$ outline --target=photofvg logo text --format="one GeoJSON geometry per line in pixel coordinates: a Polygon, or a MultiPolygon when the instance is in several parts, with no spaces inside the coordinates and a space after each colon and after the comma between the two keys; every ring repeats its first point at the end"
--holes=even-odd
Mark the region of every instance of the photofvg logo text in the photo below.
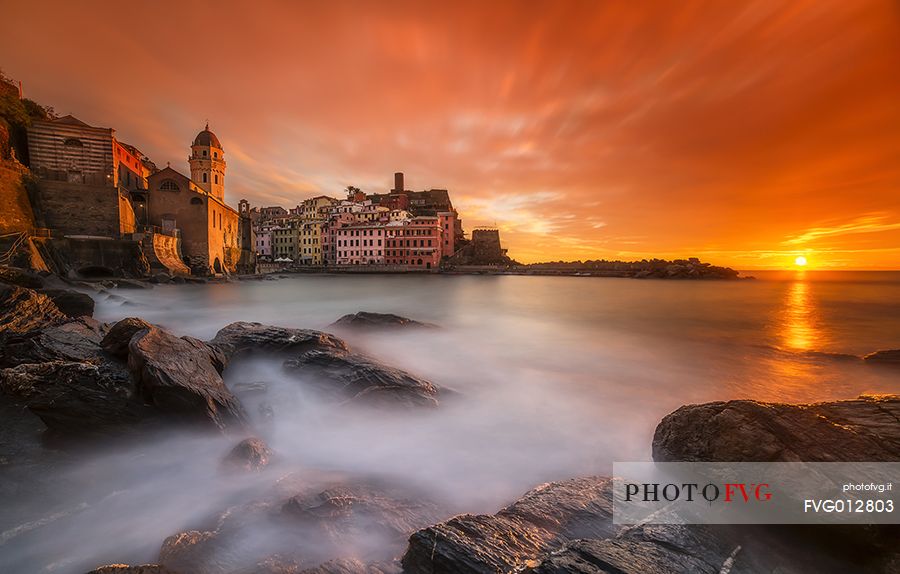
{"type": "Polygon", "coordinates": [[[893,485],[900,475],[900,463],[805,463],[801,462],[753,463],[732,463],[631,462],[614,464],[612,486],[613,520],[616,524],[889,524],[900,522],[900,508],[893,485]]]}
{"type": "Polygon", "coordinates": [[[769,483],[745,483],[741,482],[718,484],[709,482],[705,484],[693,483],[635,483],[625,482],[625,501],[630,502],[637,500],[644,502],[673,502],[681,500],[688,502],[702,501],[708,503],[714,503],[718,502],[729,503],[737,502],[746,503],[771,501],[772,493],[769,483]]]}

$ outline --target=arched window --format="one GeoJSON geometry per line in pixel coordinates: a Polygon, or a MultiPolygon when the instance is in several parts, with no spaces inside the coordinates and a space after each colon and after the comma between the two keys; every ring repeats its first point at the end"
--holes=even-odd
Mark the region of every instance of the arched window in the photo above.
{"type": "Polygon", "coordinates": [[[217,184],[219,183],[218,176],[216,173],[214,176],[214,183],[217,184]]]}
{"type": "Polygon", "coordinates": [[[208,150],[202,150],[202,153],[203,157],[207,157],[208,153],[208,150]]]}
{"type": "Polygon", "coordinates": [[[68,138],[64,140],[64,145],[69,146],[83,147],[83,144],[81,140],[77,138],[68,138]]]}
{"type": "Polygon", "coordinates": [[[202,176],[202,182],[205,183],[208,181],[208,175],[207,173],[203,173],[202,176]]]}
{"type": "Polygon", "coordinates": [[[213,157],[214,159],[218,159],[218,154],[217,152],[213,152],[213,157]]]}
{"type": "Polygon", "coordinates": [[[191,198],[190,203],[194,205],[201,205],[203,204],[203,200],[202,199],[198,197],[193,197],[195,198],[191,198]]]}
{"type": "Polygon", "coordinates": [[[170,179],[165,179],[160,185],[160,190],[175,191],[180,191],[180,187],[178,185],[174,180],[170,179]]]}

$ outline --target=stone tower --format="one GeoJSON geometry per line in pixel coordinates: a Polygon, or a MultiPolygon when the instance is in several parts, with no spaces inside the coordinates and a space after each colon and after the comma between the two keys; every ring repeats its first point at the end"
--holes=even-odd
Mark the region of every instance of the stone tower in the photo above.
{"type": "Polygon", "coordinates": [[[220,200],[224,201],[224,180],[226,165],[224,157],[224,151],[216,135],[210,131],[208,122],[205,129],[196,136],[191,147],[191,155],[188,159],[191,171],[191,179],[203,189],[220,200]]]}

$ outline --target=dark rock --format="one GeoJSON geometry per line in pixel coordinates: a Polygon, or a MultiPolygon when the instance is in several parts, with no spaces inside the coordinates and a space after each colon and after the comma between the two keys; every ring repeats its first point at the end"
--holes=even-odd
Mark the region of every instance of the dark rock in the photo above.
{"type": "MultiPolygon", "coordinates": [[[[441,518],[442,513],[434,504],[414,501],[390,488],[371,484],[339,481],[325,488],[298,487],[299,492],[287,498],[276,496],[228,509],[216,521],[214,530],[182,532],[166,539],[160,552],[159,562],[176,571],[200,574],[301,572],[378,574],[384,572],[398,572],[389,562],[402,551],[407,536],[416,529],[441,518]]],[[[290,476],[280,480],[279,485],[291,480],[290,476]]]]}
{"type": "Polygon", "coordinates": [[[140,331],[152,329],[154,326],[139,318],[130,317],[120,320],[111,327],[103,338],[100,344],[104,351],[112,355],[123,359],[127,357],[128,353],[129,344],[133,336],[140,331]]]}
{"type": "Polygon", "coordinates": [[[0,266],[0,283],[4,283],[21,287],[32,289],[40,289],[44,287],[45,281],[41,276],[29,271],[15,267],[0,266]]]}
{"type": "Polygon", "coordinates": [[[655,461],[739,461],[744,462],[805,461],[810,462],[897,461],[900,457],[900,395],[868,396],[864,395],[852,400],[802,405],[767,403],[744,400],[684,406],[665,417],[657,427],[653,441],[653,456],[655,461]]]}
{"type": "Polygon", "coordinates": [[[325,395],[338,399],[346,399],[358,404],[437,407],[440,390],[436,385],[399,369],[385,366],[365,356],[338,349],[307,351],[295,359],[285,361],[284,367],[293,376],[313,385],[325,395]]]}
{"type": "Polygon", "coordinates": [[[102,359],[102,351],[100,347],[104,326],[91,318],[82,318],[23,333],[10,333],[0,334],[0,368],[29,363],[41,363],[51,361],[66,361],[99,363],[102,359]]]}
{"type": "Polygon", "coordinates": [[[155,284],[164,284],[169,283],[172,279],[172,277],[166,273],[157,273],[148,279],[148,282],[155,284]]]}
{"type": "Polygon", "coordinates": [[[121,289],[151,289],[154,287],[152,285],[142,281],[133,280],[129,279],[115,279],[115,287],[121,289]]]}
{"type": "Polygon", "coordinates": [[[135,386],[123,365],[110,361],[105,361],[98,365],[76,362],[53,361],[39,364],[25,364],[12,368],[0,370],[0,390],[23,401],[30,411],[40,418],[50,429],[70,433],[103,432],[115,427],[130,426],[145,420],[152,414],[135,396],[135,386]]]}
{"type": "Polygon", "coordinates": [[[402,559],[404,572],[410,574],[496,574],[516,571],[533,562],[540,554],[559,547],[562,543],[579,538],[608,538],[616,535],[621,528],[612,524],[612,480],[604,477],[588,477],[543,485],[527,493],[518,501],[492,516],[464,514],[414,533],[410,538],[407,550],[402,559]]]}
{"type": "Polygon", "coordinates": [[[40,329],[50,325],[61,323],[67,320],[66,316],[57,308],[50,297],[27,288],[0,284],[0,334],[13,333],[23,333],[40,329]]]}
{"type": "Polygon", "coordinates": [[[130,566],[122,564],[111,564],[113,565],[102,566],[86,574],[179,574],[159,565],[153,564],[149,564],[134,566],[130,566]]]}
{"type": "Polygon", "coordinates": [[[174,284],[185,284],[186,282],[185,278],[181,276],[175,276],[171,278],[171,282],[174,284]]]}
{"type": "Polygon", "coordinates": [[[272,355],[296,353],[314,349],[335,349],[346,350],[347,346],[341,339],[320,331],[305,329],[296,329],[272,326],[249,322],[236,322],[228,325],[218,332],[210,344],[222,350],[228,360],[241,355],[263,354],[272,355]]]}
{"type": "Polygon", "coordinates": [[[50,297],[53,302],[62,313],[71,318],[85,317],[89,317],[93,316],[94,308],[95,304],[93,298],[86,294],[78,291],[63,289],[47,289],[42,292],[50,297]]]}
{"type": "Polygon", "coordinates": [[[872,353],[865,356],[864,359],[867,363],[900,367],[900,349],[894,350],[883,350],[872,353]]]}
{"type": "Polygon", "coordinates": [[[359,313],[345,315],[330,325],[339,328],[345,328],[363,330],[373,330],[397,328],[414,328],[419,329],[423,328],[430,329],[437,328],[437,325],[417,321],[393,314],[389,314],[366,312],[357,312],[359,313]]]}
{"type": "Polygon", "coordinates": [[[254,437],[245,439],[236,445],[230,452],[223,461],[224,466],[228,468],[249,471],[260,471],[269,464],[269,461],[273,454],[265,442],[258,438],[254,437]]]}
{"type": "Polygon", "coordinates": [[[741,545],[728,541],[726,536],[718,536],[715,529],[700,526],[694,527],[668,525],[639,527],[625,532],[617,538],[576,540],[567,544],[560,550],[553,552],[537,566],[523,571],[529,574],[628,574],[717,573],[750,574],[770,570],[757,570],[746,567],[743,563],[746,553],[741,554],[741,545]]]}
{"type": "Polygon", "coordinates": [[[243,408],[238,400],[226,387],[221,377],[221,372],[224,366],[222,355],[202,341],[187,337],[179,338],[161,329],[154,327],[137,333],[129,340],[128,367],[137,381],[139,390],[144,400],[166,414],[203,426],[213,426],[219,430],[242,429],[247,422],[243,408]]]}

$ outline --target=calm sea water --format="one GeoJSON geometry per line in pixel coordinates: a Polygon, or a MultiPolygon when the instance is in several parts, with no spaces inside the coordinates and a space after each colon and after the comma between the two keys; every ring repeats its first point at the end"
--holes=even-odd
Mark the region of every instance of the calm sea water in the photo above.
{"type": "Polygon", "coordinates": [[[649,459],[653,431],[660,418],[683,404],[742,398],[770,401],[816,401],[854,397],[862,393],[900,392],[900,371],[874,367],[851,358],[883,348],[900,348],[900,272],[790,273],[753,272],[758,281],[693,282],[565,277],[476,276],[355,276],[301,275],[275,281],[253,281],[195,286],[162,286],[146,291],[116,291],[125,301],[98,295],[97,319],[108,321],[137,315],[179,333],[210,339],[220,327],[237,320],[322,329],[342,315],[362,310],[394,313],[439,324],[443,329],[347,337],[352,346],[462,393],[459,399],[432,412],[403,414],[354,411],[321,404],[281,373],[277,362],[256,362],[226,372],[226,382],[265,380],[271,385],[268,395],[246,403],[263,436],[279,454],[279,470],[236,484],[221,477],[216,465],[235,439],[174,436],[135,446],[78,455],[15,450],[33,441],[40,424],[6,433],[7,458],[0,509],[0,563],[14,564],[14,571],[66,571],[107,562],[152,562],[163,538],[195,523],[199,518],[244,498],[291,470],[329,470],[362,477],[381,476],[426,492],[454,511],[492,512],[537,483],[579,475],[610,472],[612,461],[649,459]],[[260,408],[275,410],[274,422],[268,424],[259,416],[260,408]]]}

